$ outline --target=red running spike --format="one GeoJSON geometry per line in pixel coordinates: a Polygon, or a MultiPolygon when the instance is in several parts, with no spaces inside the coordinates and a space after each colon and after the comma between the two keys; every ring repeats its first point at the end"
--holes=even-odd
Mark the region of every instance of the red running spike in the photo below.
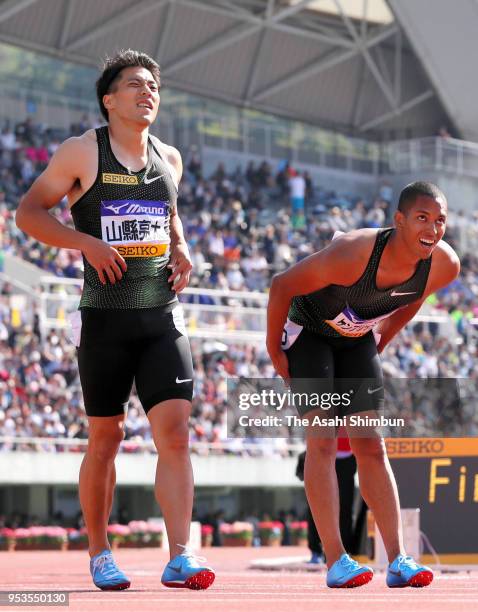
{"type": "Polygon", "coordinates": [[[194,575],[187,579],[184,583],[168,582],[163,582],[164,586],[175,588],[188,588],[192,590],[204,590],[208,588],[214,582],[215,578],[215,573],[211,571],[207,570],[203,570],[194,575]]]}
{"type": "Polygon", "coordinates": [[[353,588],[362,586],[366,584],[372,580],[373,576],[373,572],[365,572],[351,579],[347,582],[342,585],[337,585],[331,588],[353,588]]]}

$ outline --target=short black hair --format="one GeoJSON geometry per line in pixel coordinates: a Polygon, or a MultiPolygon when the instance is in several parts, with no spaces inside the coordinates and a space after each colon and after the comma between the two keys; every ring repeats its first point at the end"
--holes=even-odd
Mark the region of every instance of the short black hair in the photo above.
{"type": "Polygon", "coordinates": [[[403,213],[406,214],[419,196],[426,196],[435,199],[440,198],[446,203],[446,198],[441,190],[433,183],[424,181],[417,181],[407,185],[401,192],[400,195],[397,209],[403,213]]]}
{"type": "Polygon", "coordinates": [[[150,71],[159,88],[160,86],[160,68],[157,62],[145,53],[140,52],[130,49],[120,50],[114,57],[105,59],[102,73],[96,83],[96,91],[99,105],[102,116],[108,121],[108,112],[103,103],[103,96],[114,90],[114,83],[118,80],[123,69],[138,66],[143,67],[150,71]]]}

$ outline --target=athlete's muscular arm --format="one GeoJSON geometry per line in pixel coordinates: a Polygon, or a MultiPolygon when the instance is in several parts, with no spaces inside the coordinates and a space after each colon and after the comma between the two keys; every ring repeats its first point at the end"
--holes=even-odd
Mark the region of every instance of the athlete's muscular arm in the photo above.
{"type": "Polygon", "coordinates": [[[42,242],[52,246],[81,250],[89,262],[97,270],[101,283],[106,284],[105,272],[112,284],[122,277],[122,269],[126,271],[126,262],[117,251],[102,241],[79,231],[64,226],[53,216],[48,211],[60,202],[63,197],[71,192],[76,182],[81,181],[80,170],[83,164],[87,164],[91,149],[84,136],[79,138],[70,138],[58,148],[45,171],[39,176],[21,200],[16,215],[16,224],[21,230],[42,242]]]}
{"type": "MultiPolygon", "coordinates": [[[[187,243],[184,236],[184,232],[182,223],[176,208],[171,210],[170,224],[171,254],[170,262],[168,266],[172,271],[168,281],[172,283],[172,289],[178,294],[188,285],[192,268],[192,264],[187,243]]],[[[167,147],[168,160],[176,171],[178,185],[180,182],[183,170],[181,156],[178,150],[172,147],[167,147]]]]}
{"type": "Polygon", "coordinates": [[[82,250],[86,238],[84,234],[64,226],[54,217],[48,213],[48,210],[58,204],[65,195],[71,191],[75,183],[79,178],[77,171],[78,165],[81,161],[82,145],[78,146],[77,138],[73,138],[64,142],[55,153],[46,169],[36,180],[21,200],[16,215],[16,224],[22,230],[42,242],[52,246],[82,250]]]}
{"type": "Polygon", "coordinates": [[[347,286],[353,284],[363,273],[372,249],[376,234],[373,230],[360,230],[345,234],[332,242],[324,249],[306,258],[282,273],[277,274],[273,278],[270,290],[267,312],[267,350],[277,373],[285,379],[289,377],[287,358],[281,347],[283,329],[291,302],[293,297],[314,292],[334,283],[347,286]]]}
{"type": "Polygon", "coordinates": [[[383,320],[379,325],[377,329],[381,336],[377,349],[380,354],[385,347],[393,338],[417,313],[428,296],[451,283],[458,276],[460,269],[460,264],[458,256],[452,248],[445,241],[440,241],[437,246],[433,255],[432,266],[427,284],[422,298],[418,301],[414,302],[399,310],[388,318],[383,320]]]}
{"type": "Polygon", "coordinates": [[[420,309],[424,301],[424,299],[412,303],[402,308],[386,319],[385,319],[378,325],[377,330],[380,335],[380,339],[377,348],[378,352],[381,353],[385,347],[393,338],[416,314],[420,309]]]}

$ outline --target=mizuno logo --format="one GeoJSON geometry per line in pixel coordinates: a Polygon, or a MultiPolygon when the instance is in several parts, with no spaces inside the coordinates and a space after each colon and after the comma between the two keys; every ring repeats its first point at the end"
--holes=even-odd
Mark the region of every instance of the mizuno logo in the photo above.
{"type": "Polygon", "coordinates": [[[130,207],[127,211],[128,213],[151,214],[164,214],[165,210],[164,206],[159,207],[153,206],[142,206],[132,202],[130,207]]]}
{"type": "Polygon", "coordinates": [[[381,388],[382,390],[382,386],[379,387],[374,389],[367,388],[368,394],[373,394],[380,390],[381,388]]]}
{"type": "Polygon", "coordinates": [[[193,380],[191,379],[179,379],[177,376],[176,379],[176,383],[179,384],[186,382],[189,382],[193,380]]]}
{"type": "Polygon", "coordinates": [[[145,175],[143,180],[144,184],[148,184],[152,183],[166,175],[163,174],[161,175],[156,177],[150,178],[145,175]]]}
{"type": "Polygon", "coordinates": [[[121,210],[122,209],[128,206],[130,206],[130,202],[126,202],[125,204],[117,205],[118,206],[112,205],[108,205],[104,204],[104,207],[105,209],[113,211],[115,214],[119,214],[121,210]]]}
{"type": "Polygon", "coordinates": [[[392,291],[390,295],[393,296],[400,296],[411,295],[417,293],[416,291],[412,292],[400,292],[392,291]]]}
{"type": "Polygon", "coordinates": [[[105,209],[113,211],[117,216],[121,212],[123,208],[126,208],[125,214],[140,214],[165,215],[165,206],[143,206],[138,204],[134,202],[127,202],[118,205],[108,204],[110,205],[103,204],[105,209]]]}

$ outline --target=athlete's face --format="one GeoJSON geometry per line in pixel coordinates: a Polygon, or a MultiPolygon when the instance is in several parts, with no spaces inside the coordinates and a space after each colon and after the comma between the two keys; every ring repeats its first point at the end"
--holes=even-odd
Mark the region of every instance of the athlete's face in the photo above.
{"type": "Polygon", "coordinates": [[[404,240],[409,247],[413,254],[422,259],[427,259],[443,236],[446,228],[447,214],[447,205],[446,201],[440,198],[434,198],[426,196],[418,196],[407,212],[403,213],[400,211],[395,212],[395,222],[398,229],[402,234],[404,240]]]}
{"type": "Polygon", "coordinates": [[[159,88],[150,71],[142,67],[130,67],[122,70],[119,81],[116,82],[112,92],[104,97],[104,103],[111,119],[111,113],[115,113],[119,117],[137,122],[146,125],[152,124],[156,118],[158,111],[160,99],[159,88]]]}

